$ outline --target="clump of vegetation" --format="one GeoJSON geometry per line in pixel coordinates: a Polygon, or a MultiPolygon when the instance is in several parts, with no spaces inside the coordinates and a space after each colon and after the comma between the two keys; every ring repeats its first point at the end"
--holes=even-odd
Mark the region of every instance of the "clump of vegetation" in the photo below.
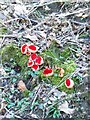
{"type": "Polygon", "coordinates": [[[10,44],[6,46],[1,50],[2,62],[2,64],[10,64],[11,66],[14,65],[18,65],[23,68],[26,64],[27,60],[27,56],[26,55],[22,55],[20,48],[19,48],[14,44],[10,44]]]}
{"type": "Polygon", "coordinates": [[[2,117],[1,115],[5,115],[6,119],[8,118],[23,119],[37,118],[38,119],[51,118],[70,119],[71,115],[75,118],[80,119],[86,119],[87,112],[86,107],[87,109],[87,104],[86,100],[88,95],[87,94],[88,88],[86,87],[87,77],[87,63],[88,61],[87,54],[89,46],[85,44],[88,40],[90,36],[88,32],[89,30],[89,22],[88,24],[89,17],[88,10],[89,4],[85,3],[78,3],[61,2],[57,2],[53,1],[47,2],[40,0],[41,4],[37,3],[37,4],[32,2],[29,6],[25,0],[26,4],[22,4],[17,2],[10,3],[10,5],[6,3],[1,4],[0,9],[3,9],[0,14],[0,27],[1,25],[0,32],[0,44],[1,48],[0,53],[1,62],[0,67],[0,117],[2,117]],[[83,41],[86,40],[86,42],[83,41]]]}
{"type": "Polygon", "coordinates": [[[20,73],[22,77],[21,76],[21,78],[25,77],[23,78],[27,78],[27,75],[24,75],[27,73],[25,73],[27,70],[27,62],[28,56],[24,55],[22,55],[20,48],[16,47],[18,46],[14,44],[8,44],[7,46],[3,47],[3,49],[1,51],[2,60],[1,61],[4,67],[6,72],[11,72],[12,74],[16,72],[16,73],[20,73]]]}
{"type": "MultiPolygon", "coordinates": [[[[58,88],[62,91],[64,91],[68,93],[74,92],[74,88],[70,89],[68,89],[65,85],[65,80],[68,78],[72,78],[73,80],[72,74],[75,70],[77,66],[73,59],[72,59],[70,55],[71,55],[71,54],[70,50],[66,47],[64,50],[60,50],[60,48],[58,48],[58,44],[52,42],[49,49],[44,51],[43,50],[42,55],[44,59],[44,65],[41,66],[45,66],[43,67],[48,66],[51,68],[52,68],[54,73],[48,77],[45,77],[43,73],[43,69],[40,70],[39,74],[38,78],[39,77],[41,77],[41,79],[52,84],[58,86],[58,88]],[[60,69],[63,69],[64,73],[60,75],[60,69]]],[[[28,69],[27,62],[30,55],[28,56],[24,54],[22,54],[20,48],[19,48],[15,45],[13,44],[11,44],[3,48],[1,52],[2,54],[2,62],[3,64],[8,63],[9,66],[18,66],[16,65],[20,66],[21,70],[21,74],[22,76],[22,73],[25,78],[25,74],[27,79],[28,75],[29,76],[28,74],[26,76],[26,71],[28,73],[30,72],[28,71],[32,71],[29,67],[28,69]]],[[[39,70],[35,68],[35,69],[33,68],[33,69],[35,72],[33,74],[37,74],[36,71],[39,71],[39,70]]],[[[33,55],[32,56],[34,55],[34,59],[36,56],[36,54],[31,54],[33,55]]],[[[29,63],[31,64],[31,59],[30,58],[29,63]]],[[[35,65],[29,65],[32,67],[35,65]]],[[[74,81],[75,82],[76,82],[75,78],[74,81]]]]}
{"type": "MultiPolygon", "coordinates": [[[[74,59],[72,58],[71,57],[71,53],[69,49],[67,47],[63,50],[62,51],[59,47],[58,49],[58,44],[54,43],[53,45],[53,42],[50,46],[50,48],[42,53],[44,60],[45,61],[44,66],[48,66],[53,69],[54,73],[54,74],[48,77],[46,77],[42,75],[42,79],[46,80],[45,81],[57,86],[58,86],[58,88],[62,91],[64,91],[68,93],[74,92],[74,88],[70,89],[68,89],[65,85],[65,81],[68,77],[69,78],[73,79],[73,75],[72,75],[76,68],[77,68],[77,64],[76,64],[74,59]],[[62,71],[59,69],[63,69],[64,73],[60,75],[60,71],[62,71]]],[[[75,82],[76,82],[75,78],[74,81],[75,82]]]]}

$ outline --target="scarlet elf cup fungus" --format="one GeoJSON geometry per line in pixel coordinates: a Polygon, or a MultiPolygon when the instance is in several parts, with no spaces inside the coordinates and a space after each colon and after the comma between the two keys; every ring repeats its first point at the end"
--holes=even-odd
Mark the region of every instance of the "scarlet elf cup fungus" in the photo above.
{"type": "Polygon", "coordinates": [[[64,69],[62,68],[60,68],[60,73],[63,74],[64,74],[64,69]]]}
{"type": "Polygon", "coordinates": [[[31,67],[33,71],[35,71],[39,70],[39,66],[35,64],[31,67]]]}
{"type": "Polygon", "coordinates": [[[24,44],[21,46],[21,50],[22,54],[26,54],[27,53],[28,45],[26,44],[24,44]]]}
{"type": "Polygon", "coordinates": [[[31,67],[33,71],[35,71],[39,69],[39,65],[43,64],[43,58],[41,56],[37,56],[37,55],[38,54],[35,53],[31,54],[31,55],[28,60],[29,60],[28,65],[28,67],[31,67]]]}
{"type": "Polygon", "coordinates": [[[43,72],[44,76],[52,76],[53,74],[53,70],[50,68],[46,68],[46,70],[45,68],[43,72]]]}
{"type": "Polygon", "coordinates": [[[38,54],[35,53],[31,54],[32,55],[28,58],[31,60],[35,61],[37,57],[37,55],[38,54]]]}
{"type": "Polygon", "coordinates": [[[60,73],[59,72],[59,77],[63,77],[65,75],[60,73]]]}
{"type": "Polygon", "coordinates": [[[27,66],[32,68],[33,71],[39,70],[39,65],[42,65],[43,63],[43,58],[42,57],[37,55],[36,52],[38,51],[38,47],[33,44],[27,45],[29,44],[23,44],[21,48],[21,51],[22,53],[30,56],[28,59],[28,61],[27,66]]]}
{"type": "Polygon", "coordinates": [[[35,63],[31,60],[29,60],[27,64],[29,66],[27,67],[32,67],[34,64],[35,63]]]}
{"type": "Polygon", "coordinates": [[[74,84],[74,81],[69,78],[65,80],[65,86],[68,88],[73,88],[74,84]]]}
{"type": "Polygon", "coordinates": [[[38,65],[42,65],[43,63],[43,58],[41,56],[37,56],[36,60],[35,61],[36,64],[38,65]]]}
{"type": "Polygon", "coordinates": [[[28,51],[32,53],[34,53],[38,51],[38,47],[33,44],[30,44],[28,47],[28,51]]]}

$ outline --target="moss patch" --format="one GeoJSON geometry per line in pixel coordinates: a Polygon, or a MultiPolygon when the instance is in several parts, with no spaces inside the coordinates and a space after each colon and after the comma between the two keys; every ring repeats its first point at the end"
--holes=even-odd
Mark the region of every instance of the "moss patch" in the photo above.
{"type": "Polygon", "coordinates": [[[57,85],[55,86],[61,85],[59,88],[58,86],[59,90],[64,91],[67,93],[75,92],[74,91],[74,89],[70,89],[66,88],[65,84],[65,80],[72,75],[72,74],[75,70],[77,66],[76,63],[75,64],[73,57],[72,59],[70,48],[69,50],[68,46],[65,46],[64,49],[60,48],[57,44],[52,42],[52,43],[49,49],[43,52],[42,54],[45,62],[44,64],[46,64],[43,66],[51,66],[49,67],[53,68],[54,71],[54,75],[50,77],[46,78],[42,76],[42,79],[48,82],[48,81],[52,83],[50,84],[57,85]],[[63,68],[65,72],[63,77],[61,77],[59,76],[60,70],[56,70],[55,67],[56,66],[60,68],[63,68]]]}
{"type": "Polygon", "coordinates": [[[5,65],[5,63],[9,63],[7,64],[11,65],[15,66],[13,65],[17,65],[21,66],[22,69],[25,67],[28,59],[28,56],[22,54],[20,48],[19,48],[14,44],[10,44],[6,46],[1,50],[2,62],[2,64],[5,65]]]}

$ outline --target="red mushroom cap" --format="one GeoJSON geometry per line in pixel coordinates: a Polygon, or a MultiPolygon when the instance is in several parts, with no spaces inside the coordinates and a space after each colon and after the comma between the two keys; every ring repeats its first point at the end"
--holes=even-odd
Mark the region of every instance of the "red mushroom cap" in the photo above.
{"type": "Polygon", "coordinates": [[[68,78],[68,79],[65,80],[65,86],[68,88],[73,88],[74,84],[74,81],[68,78]]]}
{"type": "Polygon", "coordinates": [[[26,54],[28,47],[28,45],[27,44],[23,44],[21,47],[21,50],[22,54],[26,54]]]}
{"type": "Polygon", "coordinates": [[[28,47],[28,51],[31,51],[29,52],[34,53],[38,51],[38,47],[33,44],[30,44],[28,47]]]}
{"type": "Polygon", "coordinates": [[[43,63],[43,58],[41,56],[37,56],[36,60],[35,61],[36,64],[38,65],[42,65],[43,63]]]}
{"type": "Polygon", "coordinates": [[[32,67],[34,64],[35,63],[31,60],[29,60],[28,64],[27,62],[28,67],[32,67]]]}
{"type": "Polygon", "coordinates": [[[37,55],[38,54],[35,53],[31,54],[31,55],[29,59],[34,60],[32,61],[36,60],[37,56],[37,55]]]}
{"type": "Polygon", "coordinates": [[[45,70],[44,68],[43,74],[46,76],[52,76],[53,74],[53,70],[50,68],[46,68],[45,70]]]}
{"type": "Polygon", "coordinates": [[[26,55],[30,56],[32,54],[28,51],[27,50],[26,55]]]}
{"type": "Polygon", "coordinates": [[[33,71],[35,71],[39,70],[39,66],[35,64],[31,67],[33,71]]]}

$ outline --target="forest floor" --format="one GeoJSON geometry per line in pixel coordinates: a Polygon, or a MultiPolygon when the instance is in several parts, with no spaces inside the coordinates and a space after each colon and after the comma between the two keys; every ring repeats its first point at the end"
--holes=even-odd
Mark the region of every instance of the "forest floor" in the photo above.
{"type": "Polygon", "coordinates": [[[62,120],[67,119],[73,118],[75,120],[90,120],[89,109],[89,95],[88,93],[89,89],[88,85],[89,83],[90,73],[89,69],[90,65],[90,2],[67,2],[47,1],[42,3],[38,2],[3,2],[0,1],[0,120],[4,120],[12,119],[19,120],[41,119],[45,119],[51,118],[49,119],[57,118],[62,120]]]}

